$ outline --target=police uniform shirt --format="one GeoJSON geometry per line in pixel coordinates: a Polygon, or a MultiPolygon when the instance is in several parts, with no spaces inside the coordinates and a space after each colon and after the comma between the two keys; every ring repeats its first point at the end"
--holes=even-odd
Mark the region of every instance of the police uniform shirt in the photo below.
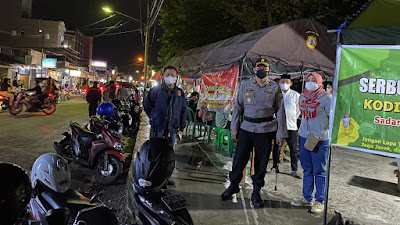
{"type": "Polygon", "coordinates": [[[284,114],[284,110],[280,110],[282,102],[282,95],[278,84],[274,81],[270,81],[260,87],[257,83],[255,79],[253,79],[242,83],[238,92],[232,117],[231,128],[233,130],[238,130],[239,126],[239,118],[243,115],[250,118],[262,118],[273,117],[275,113],[277,118],[267,122],[254,123],[245,120],[240,124],[240,128],[247,131],[255,133],[265,133],[277,131],[277,138],[287,138],[286,121],[284,114]]]}

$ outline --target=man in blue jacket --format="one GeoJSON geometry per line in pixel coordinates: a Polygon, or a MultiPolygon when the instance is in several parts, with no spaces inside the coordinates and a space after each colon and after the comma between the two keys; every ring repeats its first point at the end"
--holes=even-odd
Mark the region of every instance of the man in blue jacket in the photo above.
{"type": "Polygon", "coordinates": [[[186,125],[186,112],[187,104],[183,90],[179,88],[175,84],[178,76],[176,68],[167,65],[164,70],[162,77],[163,83],[160,85],[151,89],[146,98],[144,104],[144,109],[150,120],[150,124],[156,137],[165,137],[169,135],[173,145],[176,143],[176,135],[182,136],[182,132],[186,125]]]}

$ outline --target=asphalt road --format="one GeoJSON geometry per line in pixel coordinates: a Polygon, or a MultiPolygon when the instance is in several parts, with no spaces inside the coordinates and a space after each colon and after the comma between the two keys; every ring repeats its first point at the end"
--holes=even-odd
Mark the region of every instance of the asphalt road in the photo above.
{"type": "MultiPolygon", "coordinates": [[[[68,130],[70,121],[78,122],[80,125],[87,123],[89,119],[88,112],[88,104],[81,97],[77,96],[68,101],[57,104],[57,108],[55,113],[51,115],[47,115],[43,112],[37,112],[33,113],[23,112],[15,117],[7,112],[0,112],[0,161],[14,163],[19,165],[29,172],[30,172],[33,164],[38,157],[45,153],[51,152],[55,153],[52,143],[55,141],[59,141],[63,138],[62,133],[68,130]]],[[[97,185],[94,179],[92,170],[81,167],[71,162],[72,188],[80,192],[87,197],[91,197],[95,193],[102,191],[105,193],[99,198],[117,214],[120,220],[122,214],[123,206],[120,199],[124,199],[125,191],[126,186],[124,176],[119,179],[115,185],[109,186],[105,186],[97,185]]]]}

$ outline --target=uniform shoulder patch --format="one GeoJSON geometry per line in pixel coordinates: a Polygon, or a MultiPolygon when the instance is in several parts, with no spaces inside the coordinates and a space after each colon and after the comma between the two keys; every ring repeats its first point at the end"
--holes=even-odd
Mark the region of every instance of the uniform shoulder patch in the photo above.
{"type": "Polygon", "coordinates": [[[181,90],[178,90],[177,93],[178,96],[181,96],[182,94],[181,90]]]}

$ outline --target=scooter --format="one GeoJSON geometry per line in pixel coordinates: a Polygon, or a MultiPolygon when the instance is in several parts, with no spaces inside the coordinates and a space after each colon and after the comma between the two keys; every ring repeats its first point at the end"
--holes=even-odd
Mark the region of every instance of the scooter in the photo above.
{"type": "Polygon", "coordinates": [[[69,129],[69,133],[64,131],[63,135],[66,136],[59,142],[54,142],[53,145],[57,153],[61,155],[69,161],[73,161],[80,165],[94,170],[95,179],[97,183],[104,185],[109,185],[115,182],[120,174],[122,173],[125,160],[121,152],[123,148],[120,139],[114,137],[103,127],[101,134],[97,134],[83,128],[78,123],[70,122],[69,129]]]}
{"type": "Polygon", "coordinates": [[[152,225],[168,225],[172,224],[181,225],[192,225],[193,221],[187,209],[188,204],[182,196],[178,194],[174,195],[165,190],[166,183],[172,172],[175,167],[175,155],[171,143],[167,143],[165,140],[152,138],[151,140],[144,143],[139,151],[136,152],[134,160],[129,171],[127,184],[128,202],[127,208],[133,217],[131,221],[135,224],[152,225]],[[159,150],[154,151],[155,148],[159,150]]]}
{"type": "Polygon", "coordinates": [[[57,224],[59,225],[68,224],[105,225],[117,225],[118,223],[117,219],[113,212],[108,208],[98,199],[98,195],[96,194],[90,199],[85,197],[77,191],[71,189],[64,193],[58,193],[50,189],[44,185],[40,184],[33,190],[29,204],[29,211],[33,219],[40,221],[42,225],[47,225],[57,224]],[[59,222],[52,222],[56,220],[59,222]]]}

